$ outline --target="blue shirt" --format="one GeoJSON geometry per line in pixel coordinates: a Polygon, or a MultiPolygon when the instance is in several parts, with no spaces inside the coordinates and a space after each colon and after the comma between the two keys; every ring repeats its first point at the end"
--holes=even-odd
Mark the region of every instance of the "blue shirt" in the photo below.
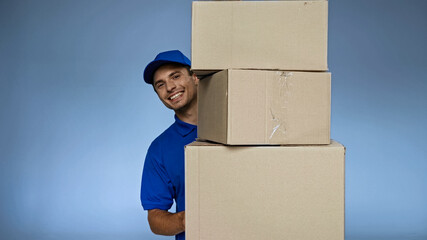
{"type": "MultiPolygon", "coordinates": [[[[197,126],[182,121],[175,116],[175,122],[152,142],[148,150],[145,161],[143,171],[141,189],[141,202],[144,210],[156,209],[167,210],[171,208],[174,198],[176,202],[176,212],[185,211],[184,155],[184,146],[194,141],[197,136],[197,126]]],[[[185,232],[175,236],[177,240],[185,240],[185,232]]]]}

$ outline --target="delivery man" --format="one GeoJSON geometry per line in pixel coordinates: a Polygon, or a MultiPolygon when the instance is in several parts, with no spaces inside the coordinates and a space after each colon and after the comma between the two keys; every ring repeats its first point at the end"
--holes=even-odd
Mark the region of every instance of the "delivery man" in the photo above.
{"type": "Polygon", "coordinates": [[[194,141],[197,135],[197,88],[199,81],[197,77],[190,69],[191,61],[178,50],[176,50],[159,53],[154,60],[147,65],[144,71],[144,78],[145,82],[152,85],[159,98],[167,108],[172,109],[175,114],[175,122],[154,140],[148,149],[143,169],[141,189],[141,202],[144,210],[148,210],[148,222],[153,233],[163,235],[176,235],[175,239],[180,240],[185,240],[185,205],[184,160],[184,146],[194,141]],[[175,199],[176,205],[176,213],[172,213],[168,212],[172,205],[175,199]]]}

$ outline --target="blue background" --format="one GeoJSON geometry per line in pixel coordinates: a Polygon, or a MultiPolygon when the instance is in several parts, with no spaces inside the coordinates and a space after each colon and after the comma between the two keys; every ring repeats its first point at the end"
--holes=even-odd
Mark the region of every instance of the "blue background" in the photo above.
{"type": "MultiPolygon", "coordinates": [[[[172,239],[153,235],[149,229],[145,213],[140,206],[139,195],[141,172],[147,147],[154,138],[173,122],[173,112],[165,108],[155,95],[151,87],[142,81],[142,69],[159,51],[180,49],[189,57],[191,52],[191,1],[93,0],[88,1],[56,0],[20,1],[0,0],[0,6],[0,195],[0,238],[6,239],[172,239]]],[[[332,137],[346,145],[346,239],[427,239],[427,93],[427,1],[421,0],[330,0],[329,5],[329,67],[332,74],[332,137]]]]}

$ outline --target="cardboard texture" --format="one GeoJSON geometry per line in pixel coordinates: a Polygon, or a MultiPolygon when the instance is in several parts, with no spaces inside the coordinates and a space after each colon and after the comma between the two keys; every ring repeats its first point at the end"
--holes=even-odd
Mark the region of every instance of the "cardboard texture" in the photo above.
{"type": "Polygon", "coordinates": [[[305,146],[260,146],[254,147],[232,146],[195,142],[185,147],[186,197],[186,240],[216,240],[287,239],[310,240],[344,240],[344,168],[345,148],[333,140],[330,145],[305,146]]]}
{"type": "Polygon", "coordinates": [[[192,69],[199,75],[203,75],[228,68],[255,69],[290,70],[311,71],[327,71],[327,37],[328,15],[328,1],[267,1],[263,2],[243,1],[193,1],[192,16],[192,69]]]}
{"type": "Polygon", "coordinates": [[[256,70],[229,70],[216,73],[201,80],[199,84],[198,94],[198,138],[231,145],[285,144],[330,144],[330,136],[331,76],[329,72],[295,72],[256,70]]]}

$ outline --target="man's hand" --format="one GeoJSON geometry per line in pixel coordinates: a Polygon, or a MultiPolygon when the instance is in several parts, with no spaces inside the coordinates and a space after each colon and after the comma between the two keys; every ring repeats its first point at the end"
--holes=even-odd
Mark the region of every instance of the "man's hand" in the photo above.
{"type": "Polygon", "coordinates": [[[148,221],[152,232],[156,234],[161,235],[173,236],[185,231],[185,210],[177,213],[171,213],[167,211],[158,209],[148,210],[148,221]]]}

